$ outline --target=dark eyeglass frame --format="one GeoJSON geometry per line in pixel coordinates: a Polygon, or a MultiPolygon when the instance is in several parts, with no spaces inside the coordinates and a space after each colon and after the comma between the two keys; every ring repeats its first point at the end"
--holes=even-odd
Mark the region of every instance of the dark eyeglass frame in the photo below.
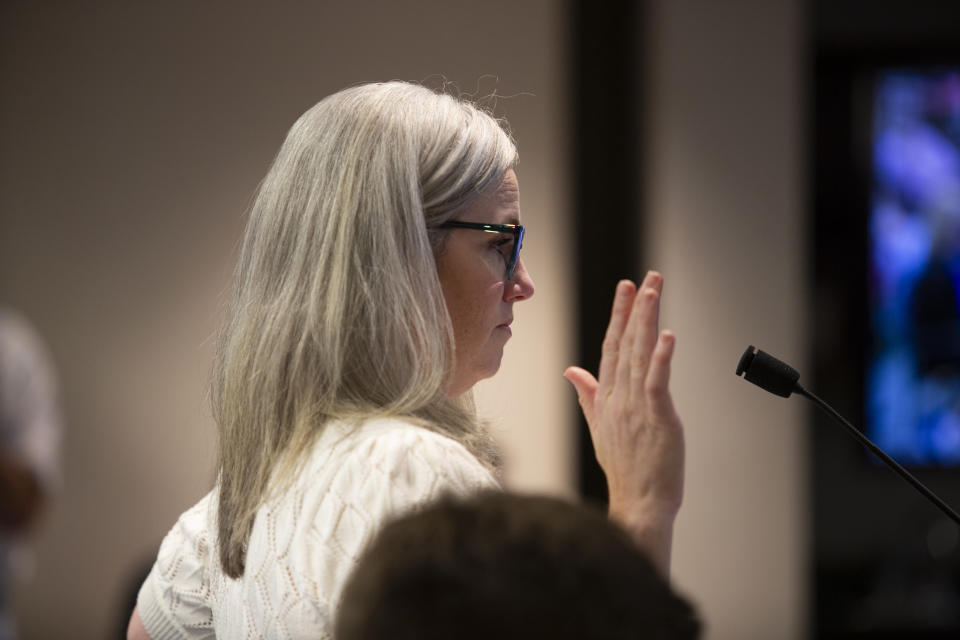
{"type": "Polygon", "coordinates": [[[506,269],[506,280],[511,280],[513,276],[519,260],[519,254],[522,246],[525,230],[524,225],[504,224],[492,224],[457,221],[449,221],[440,225],[441,228],[460,228],[478,230],[493,233],[510,233],[514,235],[513,251],[507,262],[506,269]]]}

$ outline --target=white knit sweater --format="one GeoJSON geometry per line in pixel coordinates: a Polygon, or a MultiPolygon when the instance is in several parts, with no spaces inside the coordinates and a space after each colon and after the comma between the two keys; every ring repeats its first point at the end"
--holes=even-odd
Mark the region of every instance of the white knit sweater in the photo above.
{"type": "Polygon", "coordinates": [[[446,493],[463,495],[499,486],[494,478],[462,445],[446,437],[397,419],[370,421],[358,430],[337,424],[326,427],[304,467],[289,489],[260,508],[247,549],[245,573],[236,580],[222,574],[216,544],[216,489],[183,514],[162,543],[156,564],[139,592],[138,611],[152,640],[188,638],[255,639],[330,639],[336,607],[344,583],[367,542],[385,520],[446,493]]]}

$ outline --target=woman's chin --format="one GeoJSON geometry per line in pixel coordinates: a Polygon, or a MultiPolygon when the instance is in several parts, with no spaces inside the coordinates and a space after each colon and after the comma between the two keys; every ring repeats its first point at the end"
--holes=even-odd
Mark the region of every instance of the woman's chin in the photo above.
{"type": "Polygon", "coordinates": [[[455,377],[454,381],[448,388],[448,397],[457,397],[471,390],[475,384],[482,380],[492,378],[500,369],[503,353],[502,348],[494,355],[492,353],[490,358],[479,366],[472,368],[470,372],[461,374],[455,377]]]}

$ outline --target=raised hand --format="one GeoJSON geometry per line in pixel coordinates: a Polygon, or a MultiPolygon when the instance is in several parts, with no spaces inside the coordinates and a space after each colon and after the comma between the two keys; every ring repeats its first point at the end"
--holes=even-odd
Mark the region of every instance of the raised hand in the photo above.
{"type": "Polygon", "coordinates": [[[648,272],[639,290],[631,281],[618,282],[610,321],[604,341],[598,379],[584,369],[570,366],[563,375],[575,388],[590,430],[597,459],[607,478],[610,500],[610,516],[626,527],[664,575],[668,575],[674,519],[682,501],[684,470],[684,442],[682,424],[673,404],[669,389],[670,366],[675,343],[675,336],[669,330],[658,334],[659,305],[663,279],[658,272],[648,272]]]}

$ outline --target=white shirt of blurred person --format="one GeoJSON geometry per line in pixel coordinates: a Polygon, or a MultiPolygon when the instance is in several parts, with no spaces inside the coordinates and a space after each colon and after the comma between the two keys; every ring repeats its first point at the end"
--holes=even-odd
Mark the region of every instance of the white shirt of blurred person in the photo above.
{"type": "Polygon", "coordinates": [[[7,309],[0,309],[0,640],[7,640],[17,637],[11,610],[11,593],[16,582],[28,578],[32,572],[32,556],[23,541],[41,510],[50,492],[59,479],[58,457],[61,422],[54,371],[51,360],[39,336],[22,317],[7,309]]]}

